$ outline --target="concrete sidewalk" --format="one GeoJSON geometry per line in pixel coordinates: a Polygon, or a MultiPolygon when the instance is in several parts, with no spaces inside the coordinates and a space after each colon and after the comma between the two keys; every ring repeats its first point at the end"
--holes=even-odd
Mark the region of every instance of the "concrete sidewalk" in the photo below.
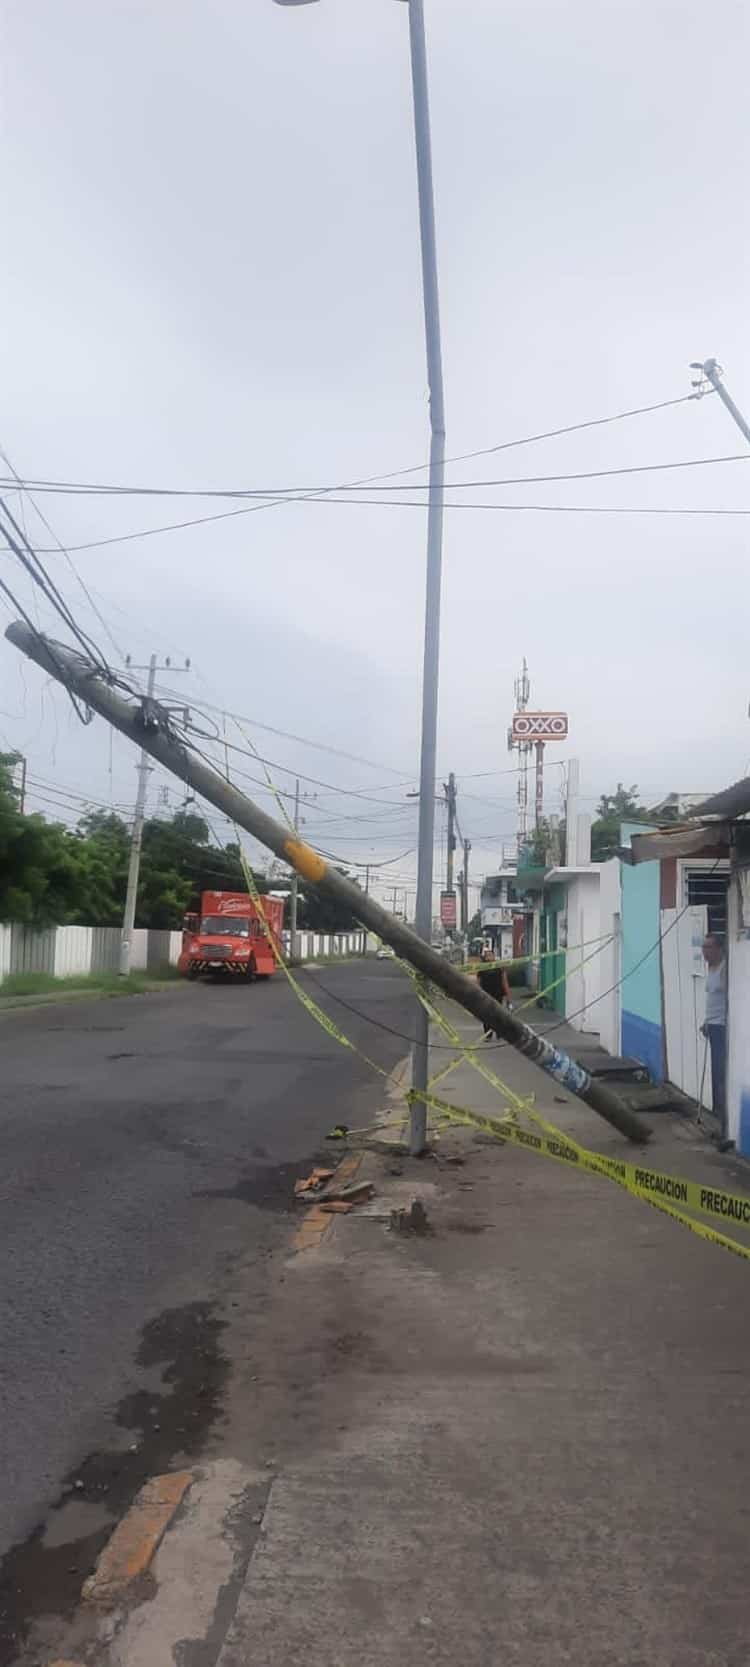
{"type": "MultiPolygon", "coordinates": [[[[263,1343],[264,1370],[238,1368],[221,1444],[156,1557],[154,1595],[78,1651],[81,1660],[153,1667],[301,1667],[317,1654],[333,1667],[448,1667],[745,1667],[750,1616],[747,1557],[750,1498],[746,1481],[750,1268],[602,1180],[463,1129],[442,1135],[437,1157],[420,1161],[368,1157],[379,1193],[369,1210],[338,1219],[320,1249],[290,1258],[279,1275],[272,1316],[253,1316],[253,1339],[263,1343]],[[176,1570],[194,1567],[202,1543],[217,1570],[215,1599],[174,1611],[176,1570]],[[417,1194],[424,1200],[433,1230],[423,1238],[387,1231],[385,1215],[417,1194]],[[231,1498],[216,1485],[222,1464],[230,1466],[231,1498]]],[[[486,1056],[519,1094],[537,1093],[539,1109],[576,1138],[604,1152],[624,1155],[621,1138],[508,1049],[487,1048],[486,1056]]],[[[650,1165],[739,1191],[745,1184],[742,1164],[719,1157],[695,1131],[669,1114],[654,1118],[650,1165]]],[[[495,1113],[499,1103],[482,1078],[463,1063],[437,1089],[444,1098],[495,1113]]]]}

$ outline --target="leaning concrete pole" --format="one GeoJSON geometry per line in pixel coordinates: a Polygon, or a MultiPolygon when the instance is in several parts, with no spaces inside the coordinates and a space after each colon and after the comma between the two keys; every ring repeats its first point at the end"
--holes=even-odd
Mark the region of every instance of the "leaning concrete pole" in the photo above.
{"type": "Polygon", "coordinates": [[[568,1055],[554,1047],[487,994],[474,981],[434,951],[430,945],[339,872],[285,826],[274,820],[193,753],[173,728],[167,711],[139,696],[129,704],[93,662],[34,631],[22,622],[15,622],[6,629],[6,638],[51,676],[76,693],[81,700],[231,820],[261,842],[311,884],[349,909],[362,925],[383,939],[412,967],[581,1100],[634,1143],[647,1142],[651,1132],[608,1088],[594,1079],[568,1055]]]}

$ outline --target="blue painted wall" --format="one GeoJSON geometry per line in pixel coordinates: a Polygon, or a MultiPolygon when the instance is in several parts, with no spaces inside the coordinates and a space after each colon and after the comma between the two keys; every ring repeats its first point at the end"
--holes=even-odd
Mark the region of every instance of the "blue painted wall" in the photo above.
{"type": "MultiPolygon", "coordinates": [[[[622,863],[622,948],[621,952],[622,994],[622,1053],[639,1059],[647,1065],[654,1080],[661,1082],[664,1072],[662,997],[659,943],[660,921],[660,864],[654,861],[631,867],[622,863]]],[[[634,822],[622,824],[621,843],[628,846],[632,833],[646,831],[646,825],[634,822]]]]}

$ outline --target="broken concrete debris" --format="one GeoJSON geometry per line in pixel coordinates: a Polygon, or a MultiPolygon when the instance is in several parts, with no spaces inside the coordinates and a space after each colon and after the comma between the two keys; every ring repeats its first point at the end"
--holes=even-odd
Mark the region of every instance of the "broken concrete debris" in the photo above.
{"type": "Polygon", "coordinates": [[[329,1213],[348,1213],[355,1204],[365,1201],[374,1195],[374,1188],[371,1182],[365,1180],[336,1183],[334,1169],[314,1168],[309,1176],[295,1182],[295,1197],[297,1202],[307,1205],[316,1204],[329,1213]]]}
{"type": "Polygon", "coordinates": [[[420,1199],[414,1198],[409,1209],[403,1208],[391,1210],[389,1226],[390,1230],[402,1233],[409,1233],[424,1234],[430,1231],[429,1219],[424,1205],[420,1199]]]}
{"type": "Polygon", "coordinates": [[[306,1193],[321,1187],[325,1183],[332,1179],[335,1173],[333,1169],[314,1167],[309,1176],[296,1180],[294,1189],[296,1198],[303,1198],[306,1193]]]}

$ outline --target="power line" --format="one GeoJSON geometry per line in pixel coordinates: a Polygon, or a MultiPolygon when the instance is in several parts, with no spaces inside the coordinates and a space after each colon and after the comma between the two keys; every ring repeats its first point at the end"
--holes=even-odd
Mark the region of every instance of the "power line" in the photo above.
{"type": "MultiPolygon", "coordinates": [[[[450,464],[496,454],[523,445],[532,444],[597,427],[609,425],[635,417],[690,403],[696,398],[695,393],[676,397],[671,399],[619,412],[608,416],[589,420],[551,430],[451,457],[446,460],[450,464]]],[[[399,471],[404,474],[415,472],[411,470],[399,471]]],[[[706,396],[699,394],[698,398],[706,396]]]]}
{"type": "MultiPolygon", "coordinates": [[[[206,516],[126,535],[70,546],[76,551],[97,548],[169,531],[178,530],[272,507],[291,501],[313,502],[329,492],[339,490],[352,491],[378,482],[424,471],[426,465],[422,464],[405,469],[392,471],[388,474],[373,475],[339,488],[323,489],[304,498],[276,497],[264,502],[210,516],[206,516]]],[[[454,456],[448,462],[459,462],[499,452],[517,446],[536,443],[545,440],[684,404],[706,396],[698,391],[691,394],[598,418],[501,443],[497,445],[454,456]]],[[[367,503],[366,499],[353,500],[367,503]]],[[[334,502],[343,500],[328,499],[334,502]]]]}
{"type": "MultiPolygon", "coordinates": [[[[295,795],[280,788],[270,788],[261,778],[235,766],[234,774],[244,780],[250,781],[264,791],[290,801],[294,799],[295,795]]],[[[383,819],[370,814],[348,815],[332,815],[317,809],[316,813],[326,825],[343,821],[360,822],[376,822],[383,819]]],[[[407,813],[415,807],[407,805],[391,804],[373,800],[374,804],[383,804],[383,816],[387,818],[399,814],[407,813]]],[[[227,742],[227,747],[244,757],[253,758],[251,752],[227,742]]],[[[184,731],[191,736],[191,745],[195,745],[193,738],[198,732],[189,724],[184,731]]],[[[218,763],[206,753],[200,753],[214,769],[218,763]]],[[[341,792],[347,796],[367,798],[367,795],[350,794],[342,788],[341,792]]],[[[271,764],[275,767],[286,771],[287,767],[276,764],[272,761],[260,760],[271,764]]],[[[316,778],[306,777],[299,772],[301,779],[314,782],[316,778]]],[[[315,806],[309,806],[311,810],[315,811],[315,806]]]]}
{"type": "MultiPolygon", "coordinates": [[[[325,497],[337,492],[358,493],[364,490],[363,483],[344,486],[320,485],[236,489],[146,488],[78,483],[34,483],[34,491],[66,496],[154,497],[262,500],[274,498],[280,501],[325,497]]],[[[750,454],[744,453],[586,471],[462,481],[446,481],[443,486],[446,490],[527,484],[554,483],[709,466],[737,461],[750,462],[750,454]]],[[[383,477],[374,477],[367,485],[369,490],[384,493],[398,492],[404,488],[399,484],[378,484],[383,477]]],[[[429,491],[429,483],[411,482],[411,489],[429,491]]],[[[22,490],[29,491],[26,483],[13,471],[15,480],[22,490]]],[[[0,478],[0,485],[13,487],[13,480],[0,478]]]]}
{"type": "MultiPolygon", "coordinates": [[[[564,514],[634,515],[643,516],[695,516],[712,517],[723,516],[750,517],[750,509],[732,509],[716,507],[697,508],[685,506],[652,507],[648,506],[604,506],[527,503],[514,504],[500,503],[464,503],[447,501],[442,505],[446,509],[477,511],[485,510],[510,513],[533,512],[564,514]]],[[[424,502],[420,500],[408,500],[342,499],[328,497],[315,500],[323,505],[349,505],[353,507],[414,508],[424,509],[424,502]]],[[[74,549],[94,548],[90,546],[73,546],[74,549]]],[[[102,542],[121,542],[117,539],[102,542]]],[[[131,537],[140,535],[125,535],[131,537]]]]}
{"type": "MultiPolygon", "coordinates": [[[[224,498],[242,498],[250,496],[284,498],[290,494],[326,494],[337,491],[355,491],[379,482],[425,471],[427,464],[416,465],[365,478],[347,485],[309,487],[209,489],[158,487],[142,487],[124,484],[59,481],[44,478],[21,481],[13,469],[16,481],[25,489],[30,485],[36,490],[63,494],[224,498]]],[[[462,462],[609,424],[691,402],[706,395],[695,393],[515,439],[447,458],[446,464],[462,462]]]]}
{"type": "Polygon", "coordinates": [[[0,520],[0,529],[10,549],[74,635],[79,645],[87,655],[93,658],[107,675],[109,668],[106,661],[91,638],[78,625],[56,582],[52,579],[22,527],[15,518],[2,497],[0,497],[0,506],[6,521],[10,523],[12,531],[0,520]]]}
{"type": "MultiPolygon", "coordinates": [[[[257,719],[233,712],[202,699],[199,706],[209,712],[217,712],[220,716],[244,723],[280,738],[330,754],[351,763],[355,763],[384,772],[389,769],[395,774],[400,773],[397,769],[335,747],[262,723],[257,719]]],[[[184,702],[184,692],[171,689],[165,685],[157,685],[157,691],[172,696],[179,695],[184,702]]],[[[305,776],[295,768],[291,773],[300,775],[303,779],[315,782],[315,778],[305,776]]],[[[408,785],[415,778],[411,775],[406,782],[393,784],[394,788],[400,785],[408,785]]],[[[259,762],[269,762],[257,754],[259,762]]],[[[318,785],[333,786],[328,783],[314,783],[318,785]]],[[[286,765],[278,768],[287,769],[286,765]]]]}
{"type": "MultiPolygon", "coordinates": [[[[382,801],[359,789],[340,788],[335,784],[308,775],[298,769],[264,757],[259,752],[240,747],[236,743],[220,741],[218,736],[214,737],[207,736],[206,739],[211,739],[222,746],[226,745],[230,750],[243,756],[278,769],[285,773],[297,776],[315,786],[320,786],[333,792],[363,799],[378,804],[396,803],[396,801],[382,801]]],[[[286,735],[283,731],[271,730],[270,726],[259,724],[256,720],[244,718],[240,720],[297,743],[333,753],[344,758],[353,760],[377,769],[387,769],[385,765],[376,765],[371,762],[329,747],[325,747],[296,735],[286,735]]],[[[406,785],[415,778],[410,776],[404,784],[393,784],[394,788],[400,785],[406,785]]],[[[191,723],[186,727],[193,733],[199,733],[191,723]]],[[[233,718],[236,722],[236,715],[227,712],[222,715],[233,718]]],[[[206,706],[207,710],[211,710],[207,703],[200,703],[206,706]]],[[[163,690],[167,693],[176,693],[176,691],[163,690]]]]}
{"type": "MultiPolygon", "coordinates": [[[[9,611],[17,618],[19,614],[35,637],[40,637],[39,629],[13,591],[4,580],[0,579],[0,591],[13,605],[9,611]]],[[[91,721],[91,713],[79,703],[77,696],[67,687],[67,693],[74,710],[82,723],[87,724],[91,721]]],[[[60,672],[61,670],[51,643],[49,641],[47,645],[50,656],[60,672]]],[[[5,531],[0,524],[0,531],[5,531]]]]}
{"type": "MultiPolygon", "coordinates": [[[[594,514],[615,516],[720,517],[750,517],[750,509],[729,509],[716,507],[694,508],[683,506],[656,508],[645,506],[595,506],[528,503],[515,504],[495,503],[472,503],[443,501],[445,510],[521,512],[565,514],[594,514]]],[[[77,553],[111,546],[216,522],[252,512],[245,508],[234,510],[138,530],[134,532],[69,545],[67,550],[77,553]]],[[[329,496],[317,498],[290,498],[278,501],[293,503],[317,503],[324,506],[372,507],[381,508],[417,508],[424,511],[424,500],[350,498],[346,499],[329,496]]],[[[54,548],[40,546],[41,553],[54,553],[54,548]]]]}
{"type": "MultiPolygon", "coordinates": [[[[329,858],[345,867],[367,867],[366,862],[359,863],[352,859],[345,858],[330,852],[324,852],[329,858]]],[[[216,768],[216,761],[191,739],[191,749],[212,768],[216,768]]],[[[411,852],[407,851],[400,856],[393,859],[393,861],[400,861],[411,852]]],[[[241,776],[247,776],[247,772],[240,771],[235,769],[235,774],[241,776]]],[[[346,818],[330,818],[334,821],[343,820],[346,818]]],[[[363,818],[351,818],[357,822],[363,818]]],[[[369,866],[382,866],[379,864],[370,864],[369,866]]],[[[227,770],[227,779],[231,779],[227,770]]],[[[280,794],[279,796],[288,797],[280,794]]],[[[235,749],[241,751],[244,749],[235,749]]]]}
{"type": "Polygon", "coordinates": [[[31,495],[4,449],[0,445],[0,456],[10,471],[13,478],[24,493],[35,512],[47,531],[53,538],[59,551],[65,556],[69,567],[88,602],[92,611],[104,630],[116,654],[123,659],[123,652],[117,643],[100,609],[94,601],[88,588],[75,566],[69,553],[48,520],[31,495]]]}

